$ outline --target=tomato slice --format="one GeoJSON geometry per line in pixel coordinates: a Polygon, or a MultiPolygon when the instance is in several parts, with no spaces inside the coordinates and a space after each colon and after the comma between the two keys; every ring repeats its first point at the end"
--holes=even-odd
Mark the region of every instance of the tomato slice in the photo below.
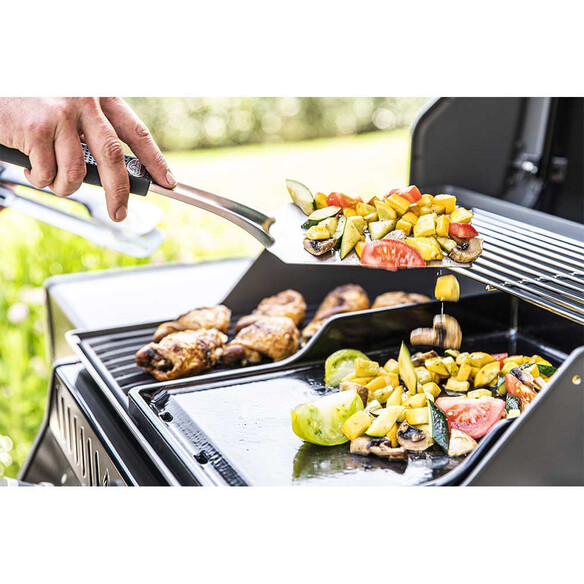
{"type": "Polygon", "coordinates": [[[482,437],[500,420],[506,404],[503,400],[490,397],[482,397],[478,399],[466,398],[453,398],[445,397],[436,399],[436,406],[440,408],[446,415],[450,431],[453,428],[460,430],[475,439],[482,437]]]}
{"type": "Polygon", "coordinates": [[[500,368],[502,368],[504,364],[503,361],[504,359],[508,357],[508,353],[498,353],[496,354],[491,354],[494,359],[499,362],[500,368]]]}
{"type": "Polygon", "coordinates": [[[537,395],[537,393],[531,388],[524,384],[514,375],[510,373],[505,376],[505,380],[508,394],[519,398],[523,406],[532,402],[537,395]]]}
{"type": "Polygon", "coordinates": [[[422,195],[418,188],[414,184],[405,189],[399,190],[398,194],[403,197],[410,201],[410,203],[416,203],[421,199],[422,195]]]}
{"type": "Polygon", "coordinates": [[[422,257],[416,250],[404,243],[394,240],[379,240],[373,242],[367,243],[363,248],[361,256],[361,264],[369,266],[394,271],[404,268],[412,268],[425,267],[426,263],[422,257]]]}
{"type": "Polygon", "coordinates": [[[327,204],[330,206],[340,206],[344,208],[350,207],[354,208],[358,202],[362,202],[360,197],[356,198],[352,198],[342,193],[338,192],[331,192],[327,197],[327,204]]]}
{"type": "Polygon", "coordinates": [[[472,225],[468,224],[454,223],[449,223],[449,235],[462,239],[469,239],[475,237],[479,235],[476,229],[472,225]]]}

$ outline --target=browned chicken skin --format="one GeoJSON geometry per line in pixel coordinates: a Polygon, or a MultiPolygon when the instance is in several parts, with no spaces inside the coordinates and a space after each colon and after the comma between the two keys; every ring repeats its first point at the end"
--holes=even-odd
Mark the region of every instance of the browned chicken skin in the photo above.
{"type": "Polygon", "coordinates": [[[283,360],[297,352],[300,334],[298,329],[290,318],[283,316],[263,316],[257,318],[252,324],[240,330],[236,336],[226,347],[223,353],[223,361],[227,364],[240,363],[244,365],[261,362],[262,357],[267,357],[275,361],[283,360]]]}
{"type": "Polygon", "coordinates": [[[240,318],[234,329],[236,333],[242,329],[254,323],[259,317],[266,316],[284,316],[290,318],[296,326],[300,326],[306,314],[306,303],[304,297],[298,292],[292,289],[288,289],[262,300],[252,314],[240,318]]]}
{"type": "Polygon", "coordinates": [[[363,310],[367,310],[370,306],[369,299],[366,292],[361,286],[354,284],[347,284],[339,286],[331,291],[324,299],[317,311],[314,318],[302,331],[302,337],[304,342],[310,339],[323,326],[327,319],[337,314],[363,310]]]}
{"type": "Polygon", "coordinates": [[[175,379],[189,375],[194,375],[212,368],[220,360],[228,336],[214,328],[206,329],[202,328],[194,331],[189,330],[172,333],[164,337],[159,343],[151,342],[136,353],[136,364],[159,381],[165,381],[175,379]]]}
{"type": "Polygon", "coordinates": [[[222,305],[212,307],[195,309],[184,314],[174,321],[165,322],[160,325],[156,331],[153,338],[154,342],[158,342],[169,334],[185,330],[209,329],[214,328],[226,334],[228,330],[231,316],[231,311],[226,307],[222,305]]]}
{"type": "Polygon", "coordinates": [[[399,305],[411,303],[420,303],[430,301],[430,298],[422,294],[412,293],[408,293],[401,291],[395,291],[393,292],[387,292],[376,297],[371,308],[377,308],[397,306],[399,305]]]}

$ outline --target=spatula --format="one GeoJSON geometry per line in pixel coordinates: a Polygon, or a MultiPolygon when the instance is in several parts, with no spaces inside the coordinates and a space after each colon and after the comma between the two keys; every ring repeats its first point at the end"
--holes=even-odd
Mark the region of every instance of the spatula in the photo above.
{"type": "MultiPolygon", "coordinates": [[[[300,226],[307,218],[294,203],[285,204],[276,211],[273,217],[230,199],[216,195],[201,189],[180,183],[172,190],[155,183],[144,166],[137,158],[126,156],[125,160],[130,182],[130,192],[134,194],[144,196],[150,191],[175,200],[203,209],[221,217],[237,225],[252,235],[265,247],[285,263],[298,264],[352,265],[361,266],[359,257],[355,254],[350,254],[341,260],[338,253],[328,253],[321,256],[315,256],[306,251],[303,246],[304,235],[300,226]]],[[[0,160],[31,169],[30,159],[18,150],[8,148],[0,145],[0,160]]],[[[86,145],[82,143],[87,171],[84,182],[90,184],[101,186],[97,164],[86,145]]],[[[443,261],[427,262],[427,267],[467,267],[469,264],[459,264],[445,257],[443,261]]]]}

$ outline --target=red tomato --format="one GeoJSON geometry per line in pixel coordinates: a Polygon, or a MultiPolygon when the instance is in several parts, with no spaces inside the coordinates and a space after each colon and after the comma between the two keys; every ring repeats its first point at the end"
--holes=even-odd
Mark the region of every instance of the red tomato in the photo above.
{"type": "Polygon", "coordinates": [[[519,398],[523,405],[530,404],[537,395],[537,394],[533,389],[522,383],[512,373],[505,375],[505,380],[508,393],[511,395],[519,398]]]}
{"type": "Polygon", "coordinates": [[[454,223],[449,223],[449,235],[462,239],[469,239],[475,237],[479,235],[476,229],[472,225],[468,224],[454,223]]]}
{"type": "Polygon", "coordinates": [[[492,356],[495,360],[499,362],[500,368],[500,370],[503,366],[504,365],[503,360],[508,357],[508,353],[500,353],[496,354],[492,354],[492,356]]]}
{"type": "Polygon", "coordinates": [[[410,201],[410,203],[415,203],[420,200],[422,196],[420,191],[415,185],[411,185],[405,189],[398,191],[398,194],[403,197],[410,201]]]}
{"type": "Polygon", "coordinates": [[[478,399],[464,398],[453,398],[445,397],[436,399],[436,406],[440,408],[446,415],[450,429],[454,428],[464,432],[475,439],[482,437],[500,420],[506,404],[503,400],[490,397],[482,397],[478,399]]]}
{"type": "Polygon", "coordinates": [[[384,197],[386,198],[390,196],[392,194],[396,193],[400,191],[400,189],[392,189],[385,193],[384,197]]]}
{"type": "Polygon", "coordinates": [[[354,208],[358,202],[362,202],[360,198],[352,198],[342,193],[336,192],[332,192],[327,197],[327,204],[330,206],[340,206],[344,208],[349,207],[354,208]]]}
{"type": "Polygon", "coordinates": [[[410,268],[425,267],[426,263],[418,252],[406,244],[395,240],[379,240],[373,242],[367,243],[362,250],[361,263],[364,265],[395,271],[402,268],[410,268]]]}

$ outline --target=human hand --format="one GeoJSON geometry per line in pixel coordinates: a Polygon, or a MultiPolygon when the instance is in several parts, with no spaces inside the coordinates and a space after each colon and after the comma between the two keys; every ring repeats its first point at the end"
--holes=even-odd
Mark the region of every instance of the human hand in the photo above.
{"type": "Polygon", "coordinates": [[[104,98],[81,97],[77,98],[0,98],[0,144],[17,149],[29,156],[32,168],[25,170],[27,180],[38,189],[48,187],[58,196],[67,196],[78,190],[87,172],[81,145],[82,140],[87,144],[98,166],[101,181],[106,194],[108,212],[113,221],[122,221],[126,218],[129,193],[129,181],[120,140],[126,143],[145,166],[156,183],[168,188],[175,188],[176,182],[164,158],[145,125],[121,98],[104,98]]]}

